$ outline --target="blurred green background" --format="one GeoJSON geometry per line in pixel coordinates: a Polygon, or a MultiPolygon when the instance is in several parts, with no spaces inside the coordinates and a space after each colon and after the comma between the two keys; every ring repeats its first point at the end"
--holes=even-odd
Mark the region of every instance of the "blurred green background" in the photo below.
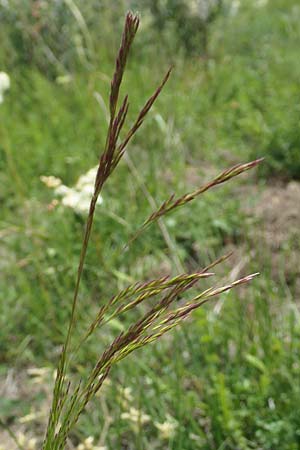
{"type": "MultiPolygon", "coordinates": [[[[196,313],[190,321],[155,345],[135,353],[115,369],[101,396],[88,409],[71,438],[70,448],[89,449],[86,438],[93,436],[96,449],[249,450],[300,450],[300,318],[299,313],[300,183],[300,58],[300,5],[298,0],[183,0],[143,0],[139,1],[79,0],[1,0],[0,5],[0,71],[9,74],[11,84],[0,105],[0,393],[0,418],[3,425],[25,435],[25,448],[38,448],[44,430],[51,393],[52,376],[67,327],[85,215],[63,205],[39,177],[56,176],[69,188],[96,163],[105,141],[109,89],[125,13],[130,8],[140,11],[141,23],[130,57],[122,91],[130,96],[129,123],[159,83],[170,64],[175,64],[172,76],[121,164],[103,191],[103,202],[98,208],[80,295],[80,330],[95,313],[98,305],[126,284],[164,274],[197,269],[230,250],[235,250],[232,258],[217,270],[220,279],[229,280],[257,271],[262,273],[251,285],[225,295],[196,313]],[[164,219],[165,232],[153,225],[126,253],[120,251],[131,235],[158,204],[174,191],[179,194],[193,189],[231,165],[263,156],[266,160],[259,169],[210,192],[164,219]]],[[[132,317],[116,322],[82,354],[76,368],[84,374],[107,341],[126,325],[132,317]]],[[[0,432],[3,449],[14,448],[6,431],[0,432]]]]}

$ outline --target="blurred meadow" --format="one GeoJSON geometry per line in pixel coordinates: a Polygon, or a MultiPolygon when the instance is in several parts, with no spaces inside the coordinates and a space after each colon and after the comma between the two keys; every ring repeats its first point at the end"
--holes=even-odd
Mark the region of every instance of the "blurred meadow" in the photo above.
{"type": "MultiPolygon", "coordinates": [[[[0,0],[0,70],[11,78],[9,88],[0,97],[0,450],[40,449],[52,395],[54,373],[69,317],[86,213],[87,177],[81,178],[96,165],[106,137],[109,87],[126,11],[130,8],[140,13],[141,24],[131,52],[122,90],[130,94],[129,124],[151,94],[170,65],[174,65],[173,73],[136,138],[129,144],[126,156],[103,190],[97,212],[79,297],[78,331],[93,317],[100,303],[128,284],[170,274],[198,270],[222,255],[233,251],[231,258],[215,270],[220,278],[231,281],[258,270],[261,275],[248,285],[226,293],[193,314],[192,318],[157,342],[133,354],[113,369],[102,390],[81,418],[68,443],[68,450],[102,449],[239,450],[300,450],[300,268],[299,261],[300,239],[300,5],[298,0],[140,0],[53,0],[0,0]],[[266,158],[258,168],[208,192],[151,227],[124,252],[123,246],[151,212],[172,193],[184,194],[203,184],[227,167],[260,157],[266,158]]],[[[108,328],[81,353],[75,369],[83,375],[105,343],[126,327],[126,318],[111,321],[108,328]]]]}

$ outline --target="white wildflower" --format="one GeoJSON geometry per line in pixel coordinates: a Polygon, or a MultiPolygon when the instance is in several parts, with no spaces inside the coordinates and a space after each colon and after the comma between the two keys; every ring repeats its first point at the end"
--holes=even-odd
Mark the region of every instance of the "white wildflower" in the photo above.
{"type": "Polygon", "coordinates": [[[59,178],[52,176],[40,176],[40,179],[47,187],[52,188],[56,188],[62,184],[62,182],[59,178]]]}
{"type": "Polygon", "coordinates": [[[50,369],[47,367],[43,367],[37,368],[39,367],[35,367],[27,369],[27,373],[31,376],[35,377],[38,376],[38,377],[43,376],[48,374],[50,369]]]}
{"type": "Polygon", "coordinates": [[[27,443],[27,450],[35,450],[37,445],[37,439],[35,438],[30,438],[27,443]]]}
{"type": "Polygon", "coordinates": [[[85,439],[83,443],[82,443],[77,446],[77,450],[107,450],[107,447],[105,446],[95,446],[94,443],[94,438],[91,436],[89,436],[89,437],[85,439]]]}
{"type": "Polygon", "coordinates": [[[40,418],[41,417],[41,413],[36,411],[32,411],[32,412],[20,418],[19,421],[22,424],[31,422],[36,420],[40,418]]]}
{"type": "Polygon", "coordinates": [[[157,428],[159,432],[160,438],[164,440],[168,440],[173,437],[174,437],[178,425],[174,418],[168,415],[166,420],[162,423],[156,422],[154,422],[155,427],[157,428]]]}
{"type": "Polygon", "coordinates": [[[126,388],[120,387],[119,390],[121,397],[121,401],[123,408],[127,408],[129,403],[133,401],[132,390],[130,387],[124,387],[126,388]]]}
{"type": "MultiPolygon", "coordinates": [[[[95,179],[97,174],[98,166],[95,166],[86,173],[80,176],[76,184],[76,189],[81,190],[92,187],[93,189],[94,185],[95,179]]],[[[92,191],[91,193],[93,193],[94,188],[92,191]]]]}
{"type": "MultiPolygon", "coordinates": [[[[60,179],[53,176],[41,176],[40,178],[42,182],[46,184],[46,186],[50,188],[54,188],[55,195],[61,198],[61,205],[71,208],[78,213],[85,213],[89,211],[90,203],[92,196],[94,192],[94,187],[95,179],[97,172],[98,167],[94,167],[86,173],[80,176],[77,182],[74,187],[70,187],[66,186],[62,183],[60,179]]],[[[98,198],[97,204],[102,204],[103,200],[100,195],[98,198]]]]}
{"type": "Polygon", "coordinates": [[[4,92],[10,88],[10,78],[8,74],[4,72],[0,72],[0,103],[2,103],[4,99],[4,92]]]}
{"type": "Polygon", "coordinates": [[[71,208],[77,212],[82,213],[86,212],[89,210],[90,200],[89,196],[85,195],[85,194],[72,189],[70,189],[68,193],[63,197],[61,201],[62,205],[66,206],[71,208]]]}
{"type": "Polygon", "coordinates": [[[270,397],[268,400],[268,403],[269,409],[274,410],[276,409],[276,405],[274,399],[270,397]]]}
{"type": "Polygon", "coordinates": [[[50,374],[50,371],[51,369],[47,367],[43,367],[39,368],[35,367],[33,368],[29,368],[27,371],[28,375],[32,377],[35,384],[41,384],[45,383],[48,378],[50,374]]]}
{"type": "Polygon", "coordinates": [[[27,439],[24,433],[20,432],[17,435],[17,440],[19,445],[22,446],[26,443],[27,439]]]}
{"type": "Polygon", "coordinates": [[[55,275],[56,271],[56,269],[54,267],[50,266],[51,267],[47,267],[44,271],[44,274],[50,276],[51,276],[55,275]]]}
{"type": "Polygon", "coordinates": [[[62,184],[55,188],[55,191],[54,191],[57,196],[62,197],[67,196],[72,190],[72,189],[62,184]]]}
{"type": "Polygon", "coordinates": [[[49,247],[51,248],[47,248],[46,251],[47,255],[51,258],[55,257],[57,253],[56,249],[49,247]]]}
{"type": "Polygon", "coordinates": [[[72,80],[72,76],[68,74],[66,75],[62,75],[57,77],[55,81],[58,83],[56,84],[62,84],[60,85],[69,84],[72,80]]]}
{"type": "Polygon", "coordinates": [[[124,397],[127,401],[131,401],[133,400],[132,393],[132,388],[130,387],[126,387],[123,389],[123,393],[124,397]]]}
{"type": "Polygon", "coordinates": [[[194,441],[198,443],[199,444],[205,444],[204,439],[200,436],[196,434],[192,433],[189,433],[189,438],[194,441]]]}
{"type": "Polygon", "coordinates": [[[27,449],[25,450],[36,450],[37,441],[36,438],[32,438],[28,439],[24,433],[20,432],[17,436],[17,441],[20,447],[25,448],[27,449]]]}
{"type": "Polygon", "coordinates": [[[124,420],[128,420],[134,423],[135,424],[145,424],[149,422],[151,418],[149,415],[145,414],[141,411],[136,409],[133,407],[132,406],[129,410],[129,412],[125,412],[121,414],[121,418],[124,420]]]}

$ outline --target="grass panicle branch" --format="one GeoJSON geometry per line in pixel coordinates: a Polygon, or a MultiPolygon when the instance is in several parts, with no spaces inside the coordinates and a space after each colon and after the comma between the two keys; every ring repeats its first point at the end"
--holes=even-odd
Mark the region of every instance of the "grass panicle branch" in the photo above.
{"type": "Polygon", "coordinates": [[[129,12],[126,16],[125,21],[121,44],[116,60],[115,72],[114,73],[111,84],[110,101],[109,100],[110,108],[111,122],[114,118],[117,105],[120,87],[125,69],[129,52],[134,38],[138,29],[139,25],[139,17],[129,12]]]}
{"type": "Polygon", "coordinates": [[[144,283],[137,283],[128,287],[114,296],[104,305],[99,308],[98,313],[80,342],[80,346],[86,341],[96,328],[107,323],[111,320],[137,306],[141,303],[159,294],[173,286],[178,285],[187,280],[198,280],[201,278],[207,278],[215,274],[212,273],[203,272],[195,272],[197,273],[179,275],[171,279],[168,277],[164,277],[144,283]],[[112,312],[109,310],[114,306],[121,301],[123,302],[112,312]],[[129,301],[131,297],[135,297],[133,300],[129,301]]]}
{"type": "MultiPolygon", "coordinates": [[[[109,100],[110,117],[104,150],[99,160],[95,183],[84,233],[76,280],[68,330],[58,364],[57,373],[53,391],[53,397],[43,450],[61,450],[65,449],[67,439],[86,406],[99,390],[113,366],[134,351],[156,340],[189,317],[191,313],[212,298],[244,283],[250,282],[257,274],[250,275],[220,287],[211,287],[193,295],[191,300],[184,300],[184,294],[195,289],[198,283],[213,276],[211,269],[228,258],[230,254],[220,257],[201,270],[190,274],[184,273],[171,277],[162,277],[146,282],[139,282],[129,286],[101,304],[96,315],[79,340],[79,345],[73,347],[71,342],[76,321],[78,295],[98,197],[105,183],[121,159],[129,142],[138,130],[169,78],[172,69],[168,70],[161,83],[144,105],[124,139],[119,138],[124,127],[129,107],[128,95],[125,96],[118,110],[119,93],[130,49],[139,25],[139,17],[129,12],[126,17],[120,48],[116,60],[115,70],[112,79],[109,100]],[[72,358],[76,357],[77,352],[100,326],[105,326],[113,319],[134,309],[146,301],[151,304],[147,307],[140,319],[133,321],[126,331],[122,331],[104,351],[97,357],[93,368],[84,380],[76,381],[76,375],[72,382],[68,371],[72,358]]],[[[186,204],[214,186],[221,184],[259,164],[261,160],[256,160],[246,164],[239,164],[225,171],[208,183],[192,192],[177,198],[173,195],[148,217],[133,239],[139,235],[149,225],[168,213],[186,204]]]]}
{"type": "Polygon", "coordinates": [[[127,145],[132,138],[143,123],[144,119],[162,90],[164,86],[168,80],[172,70],[172,66],[167,72],[162,81],[152,96],[148,100],[144,106],[141,110],[136,120],[124,139],[118,147],[117,149],[116,156],[113,166],[114,169],[122,157],[125,151],[127,145]]]}
{"type": "Polygon", "coordinates": [[[180,207],[185,205],[210,189],[227,181],[255,167],[262,162],[265,158],[260,158],[248,163],[238,164],[224,171],[212,180],[204,185],[189,193],[187,193],[175,199],[175,194],[173,194],[166,200],[162,203],[160,207],[149,216],[129,240],[129,242],[124,247],[125,251],[145,230],[149,226],[158,220],[162,217],[180,207]]]}
{"type": "Polygon", "coordinates": [[[201,194],[212,188],[229,180],[237,176],[242,173],[251,169],[258,165],[264,158],[261,158],[245,164],[238,164],[226,170],[216,177],[211,181],[192,192],[175,199],[174,194],[169,197],[156,211],[152,213],[144,223],[143,226],[144,227],[155,221],[160,217],[167,214],[175,209],[184,205],[193,200],[201,194]]]}

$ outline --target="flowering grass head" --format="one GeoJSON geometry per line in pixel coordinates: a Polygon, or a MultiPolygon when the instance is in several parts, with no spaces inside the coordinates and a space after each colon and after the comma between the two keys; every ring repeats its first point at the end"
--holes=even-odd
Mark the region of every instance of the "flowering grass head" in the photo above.
{"type": "MultiPolygon", "coordinates": [[[[126,17],[120,48],[117,55],[115,69],[112,79],[109,97],[109,106],[110,116],[105,145],[99,159],[98,165],[91,175],[95,177],[92,190],[88,187],[90,199],[76,279],[69,323],[65,340],[59,360],[47,430],[42,450],[63,450],[69,435],[88,404],[98,393],[113,367],[119,362],[136,350],[155,341],[190,317],[193,312],[211,299],[224,292],[251,281],[257,274],[249,275],[221,286],[214,283],[213,287],[201,288],[202,281],[214,278],[213,268],[224,261],[228,255],[218,259],[192,273],[184,273],[171,277],[162,277],[145,282],[134,283],[105,301],[99,301],[98,311],[83,333],[78,345],[73,345],[73,333],[77,323],[77,307],[79,290],[93,223],[96,205],[107,180],[117,167],[129,143],[143,123],[149,111],[164,87],[171,73],[171,68],[166,73],[152,95],[145,103],[133,123],[124,134],[124,138],[120,140],[120,133],[125,127],[129,105],[129,96],[125,95],[119,102],[120,89],[130,49],[139,25],[139,17],[129,12],[126,17]],[[69,369],[79,350],[88,345],[88,341],[94,337],[94,332],[105,326],[116,317],[122,318],[129,311],[137,308],[143,303],[146,307],[137,319],[133,320],[97,357],[91,370],[83,380],[75,378],[69,369]],[[189,291],[189,301],[185,298],[189,291]]],[[[210,182],[182,196],[173,195],[146,219],[139,229],[133,239],[164,215],[194,200],[206,191],[231,179],[259,164],[261,160],[256,160],[246,164],[239,164],[224,171],[210,182]]],[[[174,433],[177,423],[156,423],[157,428],[166,438],[174,433]]],[[[145,422],[149,419],[139,411],[132,409],[122,418],[145,422]]],[[[86,187],[85,180],[81,184],[86,187]]]]}

